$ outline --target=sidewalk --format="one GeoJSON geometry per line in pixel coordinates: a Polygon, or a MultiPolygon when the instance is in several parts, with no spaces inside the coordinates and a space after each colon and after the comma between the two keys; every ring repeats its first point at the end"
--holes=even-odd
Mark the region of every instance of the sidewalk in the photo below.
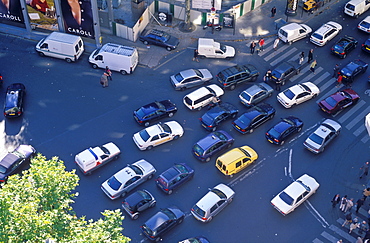
{"type": "MultiPolygon", "coordinates": [[[[150,68],[154,68],[160,63],[161,59],[169,55],[180,52],[187,48],[196,48],[196,42],[199,37],[212,38],[221,42],[236,42],[252,40],[257,40],[261,37],[268,38],[275,38],[277,31],[277,26],[275,22],[285,22],[287,18],[284,13],[286,1],[272,0],[237,19],[235,29],[224,28],[220,31],[216,31],[212,34],[211,28],[204,29],[199,25],[194,31],[189,33],[181,32],[178,27],[180,22],[175,19],[171,27],[160,26],[153,20],[147,27],[147,29],[157,28],[165,31],[179,38],[180,42],[179,48],[174,51],[169,52],[163,48],[152,46],[148,47],[144,45],[139,41],[135,43],[110,34],[102,33],[103,37],[103,44],[110,42],[137,47],[139,54],[139,64],[150,68]],[[277,9],[276,17],[272,18],[270,10],[274,5],[277,9]]],[[[48,33],[37,31],[33,31],[29,34],[25,29],[3,24],[0,23],[0,33],[11,36],[16,36],[23,38],[34,40],[36,42],[48,35],[48,33]]],[[[312,14],[305,13],[299,5],[297,15],[288,18],[288,22],[304,23],[324,12],[334,4],[338,3],[340,0],[331,0],[312,14]]],[[[85,38],[85,49],[86,53],[90,53],[96,49],[95,40],[85,38]]]]}

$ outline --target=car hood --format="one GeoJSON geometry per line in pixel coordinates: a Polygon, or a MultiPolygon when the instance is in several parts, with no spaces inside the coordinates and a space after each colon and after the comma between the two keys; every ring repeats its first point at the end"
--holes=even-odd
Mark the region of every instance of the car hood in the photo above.
{"type": "Polygon", "coordinates": [[[206,86],[211,89],[216,95],[218,97],[222,96],[224,94],[224,90],[217,85],[215,84],[210,85],[206,86]]]}
{"type": "Polygon", "coordinates": [[[179,39],[173,36],[171,36],[167,41],[166,43],[172,45],[173,46],[177,46],[179,43],[179,39]]]}
{"type": "Polygon", "coordinates": [[[183,128],[182,127],[178,122],[174,121],[171,121],[164,123],[167,124],[170,128],[172,132],[172,134],[178,135],[182,136],[184,132],[183,128]]]}

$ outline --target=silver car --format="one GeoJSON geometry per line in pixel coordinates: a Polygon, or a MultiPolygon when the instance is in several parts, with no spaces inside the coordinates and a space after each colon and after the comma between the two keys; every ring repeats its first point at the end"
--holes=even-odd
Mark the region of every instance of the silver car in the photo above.
{"type": "Polygon", "coordinates": [[[239,98],[242,104],[243,104],[248,107],[250,107],[254,105],[271,96],[273,92],[273,88],[267,84],[265,83],[260,83],[253,85],[240,93],[239,98]]]}
{"type": "Polygon", "coordinates": [[[170,81],[175,88],[175,90],[185,90],[185,89],[201,85],[212,80],[213,76],[212,75],[208,69],[189,69],[180,72],[170,77],[170,81]]]}
{"type": "Polygon", "coordinates": [[[310,151],[317,154],[323,152],[326,145],[339,135],[341,129],[341,125],[337,122],[333,120],[329,119],[325,119],[321,124],[306,140],[303,145],[310,151]]]}

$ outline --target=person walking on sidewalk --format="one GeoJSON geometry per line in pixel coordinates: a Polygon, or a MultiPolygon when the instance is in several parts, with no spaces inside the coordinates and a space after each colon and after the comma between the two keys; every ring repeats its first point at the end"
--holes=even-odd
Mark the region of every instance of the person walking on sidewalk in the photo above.
{"type": "Polygon", "coordinates": [[[349,211],[351,211],[351,210],[354,205],[353,200],[353,198],[349,199],[351,200],[347,200],[347,202],[344,212],[345,213],[349,211]]]}
{"type": "Polygon", "coordinates": [[[299,65],[301,65],[303,63],[304,59],[304,55],[305,55],[303,51],[299,54],[299,65]]]}
{"type": "Polygon", "coordinates": [[[332,77],[337,78],[338,78],[339,66],[337,63],[333,69],[333,73],[332,77]]]}
{"type": "Polygon", "coordinates": [[[367,224],[366,221],[362,221],[362,223],[360,225],[359,230],[359,234],[362,234],[368,230],[367,228],[367,224]]]}
{"type": "Polygon", "coordinates": [[[363,190],[363,197],[365,201],[367,197],[370,196],[370,188],[367,188],[363,190]]]}
{"type": "Polygon", "coordinates": [[[314,73],[315,75],[315,68],[317,64],[317,61],[315,60],[311,63],[310,67],[310,71],[314,73]]]}
{"type": "Polygon", "coordinates": [[[342,197],[339,209],[344,212],[345,208],[347,204],[347,195],[343,196],[345,197],[342,197]]]}
{"type": "Polygon", "coordinates": [[[194,50],[193,61],[199,62],[198,57],[199,54],[197,49],[194,50]]]}
{"type": "Polygon", "coordinates": [[[339,75],[337,79],[336,89],[337,88],[339,88],[342,83],[343,76],[341,75],[339,75]]]}
{"type": "Polygon", "coordinates": [[[259,46],[259,50],[262,51],[263,51],[264,46],[265,42],[263,38],[260,38],[259,43],[258,41],[259,46]]]}
{"type": "Polygon", "coordinates": [[[106,66],[105,70],[105,74],[106,72],[108,74],[107,78],[111,81],[112,81],[112,73],[108,66],[106,66]]]}
{"type": "Polygon", "coordinates": [[[100,85],[101,84],[103,88],[108,87],[108,75],[105,71],[101,77],[100,81],[100,85]]]}
{"type": "Polygon", "coordinates": [[[279,38],[276,38],[273,45],[273,49],[276,51],[277,48],[280,40],[279,38]]]}
{"type": "Polygon", "coordinates": [[[251,54],[254,54],[255,49],[256,45],[256,44],[253,40],[250,45],[250,50],[251,54]]]}
{"type": "Polygon", "coordinates": [[[365,162],[365,164],[359,169],[362,170],[362,175],[361,173],[360,180],[363,176],[367,176],[369,171],[369,162],[365,162]]]}
{"type": "Polygon", "coordinates": [[[336,194],[331,201],[332,203],[332,207],[335,208],[337,204],[341,201],[340,196],[339,194],[336,194]]]}
{"type": "Polygon", "coordinates": [[[350,211],[347,215],[346,213],[344,224],[343,222],[342,226],[343,227],[349,223],[352,223],[352,216],[350,211]]]}
{"type": "Polygon", "coordinates": [[[357,200],[356,205],[356,213],[358,213],[359,209],[363,206],[364,202],[364,198],[361,198],[357,200]]]}
{"type": "Polygon", "coordinates": [[[358,227],[359,229],[359,223],[352,222],[350,225],[350,229],[349,227],[350,231],[349,229],[349,234],[351,234],[353,230],[357,229],[358,227]]]}
{"type": "Polygon", "coordinates": [[[271,10],[271,18],[275,17],[276,11],[276,7],[274,6],[271,10]]]}
{"type": "Polygon", "coordinates": [[[310,63],[313,59],[313,49],[311,49],[308,54],[308,59],[307,63],[310,63]]]}
{"type": "Polygon", "coordinates": [[[267,83],[269,81],[270,81],[272,74],[272,72],[270,68],[266,73],[264,77],[263,76],[263,81],[267,83]]]}

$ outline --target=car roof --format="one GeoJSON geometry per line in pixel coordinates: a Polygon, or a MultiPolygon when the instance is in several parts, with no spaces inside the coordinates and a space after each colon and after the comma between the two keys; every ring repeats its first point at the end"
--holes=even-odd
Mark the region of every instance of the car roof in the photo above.
{"type": "Polygon", "coordinates": [[[145,129],[150,136],[154,136],[159,134],[163,132],[162,127],[158,124],[154,124],[156,125],[153,125],[149,127],[145,128],[145,129]]]}
{"type": "MultiPolygon", "coordinates": [[[[197,145],[201,147],[204,151],[205,150],[210,147],[214,144],[220,141],[220,139],[212,133],[208,135],[202,139],[197,142],[197,145]]],[[[219,130],[218,132],[220,132],[219,130]]]]}
{"type": "MultiPolygon", "coordinates": [[[[124,199],[125,203],[126,202],[131,206],[137,205],[140,201],[141,202],[144,198],[141,193],[140,193],[137,191],[135,192],[124,199]]],[[[146,192],[145,190],[144,192],[146,192]]]]}
{"type": "Polygon", "coordinates": [[[187,78],[197,76],[196,71],[195,73],[194,69],[189,69],[187,70],[181,71],[180,74],[183,78],[187,78]]]}
{"type": "Polygon", "coordinates": [[[260,86],[256,84],[253,85],[245,90],[242,92],[244,92],[250,95],[251,96],[253,96],[258,93],[262,90],[260,86]]]}
{"type": "Polygon", "coordinates": [[[172,166],[161,174],[160,177],[162,177],[168,181],[169,181],[173,178],[179,175],[180,173],[176,168],[175,166],[172,166]]]}
{"type": "Polygon", "coordinates": [[[169,220],[169,218],[166,214],[161,211],[159,211],[153,216],[145,222],[145,225],[152,230],[155,230],[161,225],[165,222],[169,220]]]}
{"type": "Polygon", "coordinates": [[[335,22],[331,21],[328,22],[323,25],[317,30],[314,32],[322,35],[323,35],[327,32],[334,28],[336,29],[340,29],[341,27],[341,25],[335,22]]]}
{"type": "Polygon", "coordinates": [[[292,66],[290,63],[286,62],[283,62],[277,66],[273,71],[276,70],[274,71],[279,71],[283,73],[284,72],[293,67],[292,66]]]}
{"type": "Polygon", "coordinates": [[[0,165],[8,169],[11,166],[17,161],[19,160],[19,157],[12,153],[7,154],[0,162],[0,165]]]}

